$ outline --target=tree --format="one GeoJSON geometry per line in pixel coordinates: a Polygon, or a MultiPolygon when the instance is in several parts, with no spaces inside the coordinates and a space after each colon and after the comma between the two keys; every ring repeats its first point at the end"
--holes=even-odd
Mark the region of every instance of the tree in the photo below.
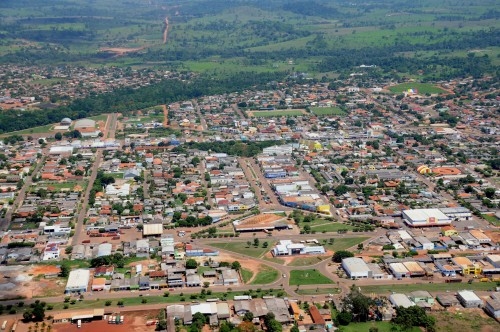
{"type": "Polygon", "coordinates": [[[166,319],[165,310],[163,309],[161,309],[157,317],[158,321],[157,330],[163,331],[167,329],[167,323],[166,319]]]}
{"type": "Polygon", "coordinates": [[[243,321],[252,322],[253,318],[254,318],[254,314],[251,312],[246,312],[243,318],[243,321]]]}
{"type": "Polygon", "coordinates": [[[61,133],[59,132],[57,132],[54,136],[55,139],[59,141],[62,140],[62,136],[63,137],[61,133]]]}
{"type": "Polygon", "coordinates": [[[350,293],[344,297],[342,305],[342,311],[349,312],[352,316],[352,321],[359,322],[366,322],[369,317],[369,308],[374,304],[374,300],[362,294],[355,285],[351,285],[350,293]]]}
{"type": "Polygon", "coordinates": [[[196,269],[198,266],[198,262],[197,264],[196,260],[192,259],[189,259],[187,260],[185,265],[186,269],[196,269]]]}
{"type": "Polygon", "coordinates": [[[493,199],[495,196],[495,192],[496,192],[495,188],[494,188],[489,187],[484,190],[484,192],[485,196],[490,199],[493,199]]]}
{"type": "Polygon", "coordinates": [[[352,321],[353,317],[351,312],[343,311],[341,311],[337,316],[338,323],[341,325],[347,325],[352,321]]]}
{"type": "Polygon", "coordinates": [[[282,330],[282,326],[275,318],[275,317],[274,313],[270,312],[264,316],[264,322],[267,328],[267,331],[270,332],[281,332],[282,330]]]}
{"type": "Polygon", "coordinates": [[[426,311],[424,309],[417,306],[413,306],[408,308],[400,307],[396,308],[396,317],[392,319],[392,323],[399,325],[404,329],[407,330],[414,326],[424,327],[427,331],[431,332],[435,331],[435,318],[427,315],[426,311]]]}
{"type": "Polygon", "coordinates": [[[351,252],[344,250],[340,250],[336,252],[335,253],[332,258],[334,262],[339,263],[341,263],[344,258],[354,257],[354,254],[351,252]]]}
{"type": "Polygon", "coordinates": [[[237,271],[239,271],[241,269],[241,265],[238,261],[234,261],[231,266],[232,268],[233,269],[237,271]]]}
{"type": "Polygon", "coordinates": [[[65,261],[61,264],[60,269],[61,269],[60,276],[64,278],[68,277],[71,269],[68,261],[65,261]]]}
{"type": "Polygon", "coordinates": [[[254,238],[253,243],[255,247],[258,247],[259,246],[259,242],[260,242],[258,238],[254,238]]]}

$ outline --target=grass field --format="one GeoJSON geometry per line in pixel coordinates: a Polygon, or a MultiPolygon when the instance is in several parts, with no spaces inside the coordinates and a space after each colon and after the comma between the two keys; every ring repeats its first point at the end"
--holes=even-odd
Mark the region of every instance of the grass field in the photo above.
{"type": "Polygon", "coordinates": [[[368,239],[368,237],[358,237],[354,238],[335,238],[334,243],[332,244],[326,244],[323,246],[328,249],[333,251],[344,250],[352,247],[368,239]]]}
{"type": "MultiPolygon", "coordinates": [[[[342,326],[342,332],[369,332],[371,327],[376,327],[378,332],[392,332],[393,325],[389,322],[381,321],[374,321],[372,322],[356,323],[352,323],[346,326],[342,326]]],[[[419,327],[414,327],[408,330],[404,330],[407,332],[420,332],[422,331],[419,327]]],[[[398,331],[400,330],[395,330],[398,331]]]]}
{"type": "Polygon", "coordinates": [[[477,282],[477,281],[471,284],[463,283],[430,283],[408,284],[400,284],[368,286],[361,286],[361,291],[365,294],[375,293],[376,294],[388,294],[392,292],[403,293],[419,290],[425,290],[431,292],[445,292],[447,291],[454,292],[465,289],[468,290],[487,291],[496,288],[496,283],[492,282],[477,282]]]}
{"type": "Polygon", "coordinates": [[[249,256],[257,258],[261,257],[264,254],[269,250],[268,248],[256,247],[252,245],[248,247],[247,243],[242,241],[237,242],[219,243],[210,243],[209,245],[225,250],[234,252],[240,254],[249,256]]]}
{"type": "Polygon", "coordinates": [[[497,217],[490,215],[483,214],[482,217],[490,223],[496,226],[500,226],[500,221],[497,217]]]}
{"type": "Polygon", "coordinates": [[[447,92],[442,89],[432,84],[426,83],[403,83],[395,86],[390,87],[389,90],[395,93],[401,93],[408,90],[409,89],[415,89],[417,90],[419,94],[441,94],[447,92]]]}
{"type": "Polygon", "coordinates": [[[253,276],[253,272],[249,270],[242,268],[240,272],[244,283],[246,284],[249,280],[251,280],[253,276]]]}
{"type": "Polygon", "coordinates": [[[276,110],[274,111],[252,111],[248,112],[249,116],[258,117],[268,117],[287,116],[297,116],[304,115],[304,112],[301,110],[276,110]]]}
{"type": "Polygon", "coordinates": [[[345,116],[347,113],[342,110],[338,107],[313,107],[312,109],[311,107],[311,112],[316,115],[330,115],[345,116]]]}
{"type": "Polygon", "coordinates": [[[330,258],[330,256],[313,256],[311,257],[301,257],[295,258],[292,262],[287,265],[291,266],[307,266],[316,264],[326,259],[330,258]]]}
{"type": "Polygon", "coordinates": [[[47,133],[51,134],[52,132],[52,128],[56,125],[54,124],[50,124],[43,126],[35,127],[19,131],[13,132],[8,133],[0,135],[0,137],[4,137],[12,135],[21,135],[40,134],[47,133]]]}
{"type": "Polygon", "coordinates": [[[259,271],[252,282],[250,284],[254,285],[267,284],[274,282],[278,278],[279,274],[280,273],[276,270],[268,266],[264,265],[260,265],[259,267],[259,271]]]}
{"type": "Polygon", "coordinates": [[[290,272],[290,276],[289,285],[310,285],[329,284],[333,284],[333,281],[328,278],[315,269],[311,269],[307,270],[293,270],[290,272]]]}
{"type": "Polygon", "coordinates": [[[444,332],[467,331],[498,331],[498,323],[490,317],[481,314],[477,311],[465,310],[455,310],[457,311],[441,312],[431,312],[430,314],[436,318],[436,331],[444,332]]]}
{"type": "MultiPolygon", "coordinates": [[[[311,229],[312,231],[321,232],[325,231],[326,232],[336,232],[339,230],[343,229],[352,230],[354,227],[350,225],[345,224],[336,222],[331,222],[327,221],[322,223],[314,225],[311,225],[311,229]]],[[[304,223],[301,225],[305,225],[308,223],[304,223]]]]}
{"type": "Polygon", "coordinates": [[[296,293],[302,295],[307,295],[326,294],[337,294],[341,291],[340,290],[339,288],[333,288],[327,287],[329,288],[318,288],[304,289],[300,289],[296,290],[296,293]]]}

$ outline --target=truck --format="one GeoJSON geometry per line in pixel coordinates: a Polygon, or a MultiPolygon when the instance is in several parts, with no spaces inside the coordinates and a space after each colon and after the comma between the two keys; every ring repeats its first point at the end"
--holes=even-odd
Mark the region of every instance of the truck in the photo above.
{"type": "Polygon", "coordinates": [[[78,320],[77,321],[77,328],[81,328],[81,323],[82,323],[80,319],[78,320]]]}

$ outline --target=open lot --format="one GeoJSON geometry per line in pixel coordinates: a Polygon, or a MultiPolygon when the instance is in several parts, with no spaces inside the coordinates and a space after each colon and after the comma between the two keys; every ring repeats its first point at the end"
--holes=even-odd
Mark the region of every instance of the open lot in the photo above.
{"type": "MultiPolygon", "coordinates": [[[[389,322],[382,321],[374,322],[356,323],[352,323],[346,326],[343,326],[343,332],[369,332],[371,328],[377,328],[377,332],[389,332],[393,331],[394,325],[389,322]]],[[[414,327],[409,330],[404,331],[411,332],[420,332],[422,331],[419,327],[414,327]]]]}
{"type": "Polygon", "coordinates": [[[394,284],[380,285],[360,286],[362,292],[366,294],[374,293],[375,294],[389,294],[392,292],[400,292],[404,293],[419,290],[425,290],[431,292],[445,292],[447,291],[454,292],[465,289],[470,290],[474,290],[485,291],[493,289],[496,287],[496,283],[490,282],[477,282],[477,281],[471,284],[463,283],[433,283],[425,282],[409,284],[394,284]]]}
{"type": "Polygon", "coordinates": [[[273,282],[277,279],[279,275],[278,271],[266,265],[260,265],[258,269],[258,271],[253,279],[250,283],[250,284],[255,285],[264,284],[268,284],[273,282]]]}
{"type": "Polygon", "coordinates": [[[331,257],[331,256],[327,255],[329,256],[312,256],[300,257],[296,257],[288,264],[286,265],[293,266],[307,266],[316,264],[322,261],[331,257]]]}
{"type": "Polygon", "coordinates": [[[436,318],[436,330],[442,332],[469,331],[491,332],[498,331],[499,326],[497,322],[485,314],[482,309],[471,309],[463,310],[460,308],[455,308],[448,311],[440,312],[431,312],[431,315],[436,318]]]}
{"type": "Polygon", "coordinates": [[[290,278],[289,285],[306,285],[329,284],[333,284],[333,281],[328,278],[315,269],[311,269],[307,270],[292,270],[290,273],[290,278]]]}
{"type": "Polygon", "coordinates": [[[253,244],[249,246],[246,242],[240,241],[235,242],[221,243],[210,243],[209,245],[225,250],[230,251],[241,254],[258,258],[265,254],[270,249],[266,248],[258,247],[253,246],[253,244]]]}
{"type": "Polygon", "coordinates": [[[344,250],[353,247],[366,240],[370,238],[366,237],[357,237],[355,238],[335,238],[334,243],[332,244],[324,244],[324,247],[329,250],[333,251],[344,250]]]}

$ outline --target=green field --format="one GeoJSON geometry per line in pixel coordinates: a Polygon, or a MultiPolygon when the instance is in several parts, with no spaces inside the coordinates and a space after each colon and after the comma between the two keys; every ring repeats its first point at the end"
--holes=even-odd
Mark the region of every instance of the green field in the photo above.
{"type": "Polygon", "coordinates": [[[334,288],[330,287],[326,288],[322,288],[318,287],[319,288],[310,288],[304,289],[306,288],[301,288],[295,291],[297,294],[302,295],[307,295],[326,294],[337,294],[341,291],[340,290],[339,288],[334,288]]]}
{"type": "Polygon", "coordinates": [[[419,94],[439,94],[446,93],[446,91],[432,84],[426,83],[404,83],[394,86],[390,87],[389,90],[395,93],[401,93],[410,89],[415,89],[417,90],[419,94]]]}
{"type": "Polygon", "coordinates": [[[311,110],[312,113],[316,115],[327,115],[346,116],[344,115],[348,114],[338,107],[312,107],[311,110]]]}
{"type": "Polygon", "coordinates": [[[500,226],[500,221],[496,216],[490,215],[482,214],[482,217],[490,223],[496,226],[500,226]]]}
{"type": "Polygon", "coordinates": [[[366,237],[357,237],[355,238],[335,238],[334,243],[332,244],[325,244],[324,247],[332,251],[344,250],[353,247],[362,242],[370,238],[366,237]]]}
{"type": "Polygon", "coordinates": [[[325,276],[315,269],[310,269],[306,270],[292,270],[290,273],[289,285],[310,285],[329,284],[333,284],[334,282],[325,276]]]}
{"type": "MultiPolygon", "coordinates": [[[[381,321],[372,321],[374,322],[354,323],[350,323],[349,325],[340,327],[339,332],[369,332],[371,327],[376,327],[378,332],[390,332],[394,331],[393,329],[394,325],[389,322],[381,321]]],[[[404,331],[409,332],[421,332],[422,330],[417,327],[413,327],[410,329],[404,331]]],[[[399,331],[398,329],[395,331],[399,331]]]]}
{"type": "Polygon", "coordinates": [[[304,115],[304,114],[302,110],[276,110],[274,111],[251,111],[253,117],[269,117],[288,116],[297,116],[304,115]]]}
{"type": "Polygon", "coordinates": [[[325,259],[330,258],[330,256],[314,256],[310,257],[299,257],[295,258],[292,262],[287,265],[291,266],[308,266],[316,264],[324,260],[325,259]]]}
{"type": "Polygon", "coordinates": [[[234,241],[236,242],[220,243],[209,243],[210,246],[216,247],[227,251],[231,251],[236,253],[253,257],[258,258],[265,254],[269,250],[268,248],[256,247],[252,245],[248,246],[246,242],[240,241],[234,241]]]}
{"type": "Polygon", "coordinates": [[[465,282],[459,283],[430,283],[408,284],[377,285],[369,286],[361,286],[361,291],[365,294],[390,294],[391,292],[404,293],[420,290],[425,290],[431,292],[445,292],[447,291],[454,292],[465,289],[470,290],[485,291],[493,289],[496,287],[496,283],[492,282],[480,282],[476,281],[471,284],[465,282]]]}
{"type": "Polygon", "coordinates": [[[18,134],[16,135],[20,135],[41,134],[47,133],[50,135],[53,133],[52,130],[55,125],[56,124],[50,124],[46,125],[23,130],[12,132],[5,134],[0,135],[2,137],[18,134]]]}
{"type": "Polygon", "coordinates": [[[279,273],[278,271],[266,265],[260,265],[259,267],[259,271],[256,275],[255,277],[250,284],[253,285],[269,284],[278,279],[279,273]]]}
{"type": "Polygon", "coordinates": [[[253,272],[249,270],[242,268],[240,271],[242,279],[245,284],[252,279],[253,275],[253,272]]]}
{"type": "Polygon", "coordinates": [[[309,225],[311,227],[311,231],[315,231],[318,233],[325,231],[323,232],[335,232],[335,234],[338,230],[345,229],[346,229],[350,231],[354,229],[354,227],[350,225],[344,224],[337,222],[330,221],[319,219],[317,219],[310,223],[303,222],[305,223],[301,223],[301,226],[309,225]]]}

